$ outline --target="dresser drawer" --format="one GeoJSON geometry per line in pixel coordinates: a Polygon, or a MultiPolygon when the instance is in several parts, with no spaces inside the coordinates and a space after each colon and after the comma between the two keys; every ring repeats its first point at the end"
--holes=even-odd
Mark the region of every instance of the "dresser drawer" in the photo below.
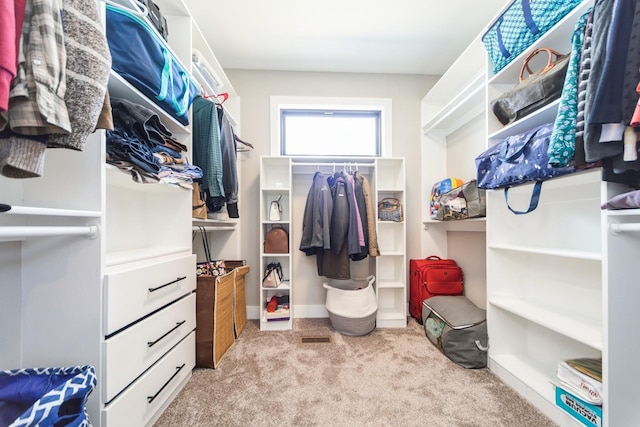
{"type": "Polygon", "coordinates": [[[196,255],[189,255],[154,263],[150,262],[130,269],[123,269],[114,273],[105,274],[104,293],[104,334],[109,335],[130,324],[140,318],[164,306],[194,290],[196,286],[196,255]]]}
{"type": "Polygon", "coordinates": [[[193,293],[135,324],[105,341],[103,348],[103,362],[102,383],[103,401],[110,402],[115,396],[192,331],[195,329],[195,295],[193,293]]]}
{"type": "Polygon", "coordinates": [[[191,332],[186,338],[119,396],[103,408],[101,415],[102,421],[101,425],[109,427],[136,426],[142,426],[149,425],[154,422],[190,377],[195,364],[195,332],[191,332]]]}

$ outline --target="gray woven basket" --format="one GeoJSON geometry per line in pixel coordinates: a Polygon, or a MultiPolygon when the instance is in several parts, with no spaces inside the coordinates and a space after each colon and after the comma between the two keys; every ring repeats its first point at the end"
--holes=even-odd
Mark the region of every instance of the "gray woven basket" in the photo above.
{"type": "Polygon", "coordinates": [[[365,279],[354,279],[350,281],[341,281],[337,283],[324,283],[323,285],[327,291],[327,296],[326,307],[329,314],[329,318],[333,328],[344,335],[355,336],[366,335],[375,329],[375,323],[377,312],[377,300],[375,292],[373,288],[374,276],[370,276],[365,279]]]}

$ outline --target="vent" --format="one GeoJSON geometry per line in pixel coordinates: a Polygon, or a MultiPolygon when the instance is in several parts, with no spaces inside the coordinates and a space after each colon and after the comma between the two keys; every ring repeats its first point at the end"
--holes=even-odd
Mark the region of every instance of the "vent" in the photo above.
{"type": "Polygon", "coordinates": [[[304,336],[300,338],[300,342],[304,344],[307,343],[331,343],[332,341],[331,337],[329,336],[304,336]]]}

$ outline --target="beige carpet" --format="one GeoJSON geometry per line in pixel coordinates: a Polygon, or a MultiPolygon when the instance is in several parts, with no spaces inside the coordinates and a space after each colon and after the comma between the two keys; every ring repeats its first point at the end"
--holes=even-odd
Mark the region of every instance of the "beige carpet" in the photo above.
{"type": "Polygon", "coordinates": [[[156,423],[155,427],[232,426],[340,426],[517,427],[543,427],[556,425],[487,370],[468,370],[453,363],[435,349],[425,336],[421,325],[411,318],[406,329],[378,329],[365,337],[347,337],[333,330],[328,319],[295,319],[293,331],[261,332],[257,321],[251,321],[216,369],[195,369],[192,378],[156,423]],[[332,343],[301,343],[300,336],[324,336],[331,335],[332,343]]]}

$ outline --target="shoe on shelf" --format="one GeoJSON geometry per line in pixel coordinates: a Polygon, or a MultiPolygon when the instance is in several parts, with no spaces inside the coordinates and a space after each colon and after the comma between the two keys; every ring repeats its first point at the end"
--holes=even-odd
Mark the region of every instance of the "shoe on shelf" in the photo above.
{"type": "Polygon", "coordinates": [[[266,308],[267,310],[267,312],[273,312],[276,310],[278,303],[278,298],[277,296],[273,296],[267,304],[266,308]]]}

